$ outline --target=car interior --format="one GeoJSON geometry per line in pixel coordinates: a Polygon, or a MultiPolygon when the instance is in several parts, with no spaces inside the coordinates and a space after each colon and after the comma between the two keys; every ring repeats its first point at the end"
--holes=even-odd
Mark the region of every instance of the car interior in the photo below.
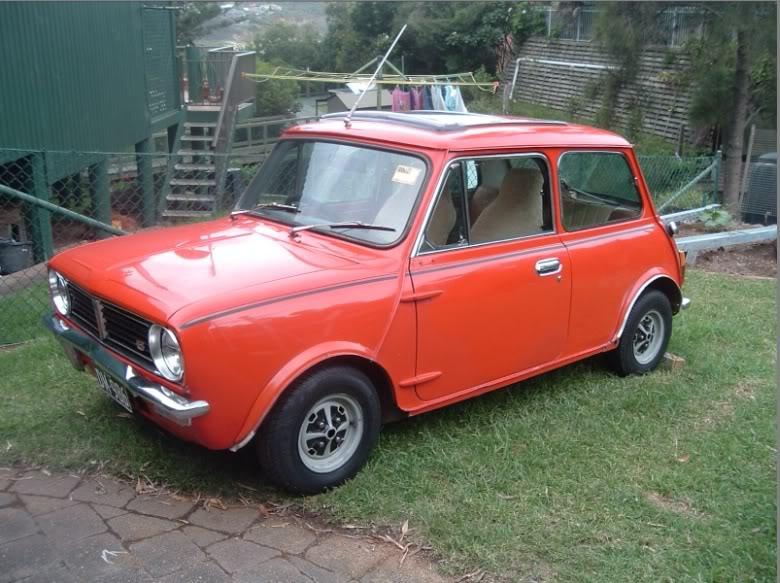
{"type": "Polygon", "coordinates": [[[466,160],[451,166],[426,230],[425,250],[511,239],[552,231],[552,221],[549,182],[544,161],[537,157],[515,157],[511,158],[493,158],[466,160]]]}

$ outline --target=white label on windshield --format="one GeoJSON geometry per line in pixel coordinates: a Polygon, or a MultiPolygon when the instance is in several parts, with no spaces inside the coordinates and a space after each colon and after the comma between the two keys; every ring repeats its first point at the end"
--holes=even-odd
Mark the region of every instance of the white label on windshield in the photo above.
{"type": "Polygon", "coordinates": [[[391,180],[400,184],[413,185],[417,183],[420,173],[420,169],[411,166],[403,165],[398,165],[391,180]]]}

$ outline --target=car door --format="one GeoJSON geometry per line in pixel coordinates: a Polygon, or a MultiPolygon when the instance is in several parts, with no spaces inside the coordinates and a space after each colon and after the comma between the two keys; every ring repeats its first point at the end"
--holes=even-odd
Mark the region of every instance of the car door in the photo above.
{"type": "Polygon", "coordinates": [[[561,238],[569,252],[573,273],[570,333],[566,349],[566,356],[576,356],[604,346],[613,339],[631,291],[652,265],[664,265],[665,247],[658,244],[656,223],[639,190],[638,171],[623,151],[568,150],[561,153],[557,161],[561,222],[561,238]]]}
{"type": "Polygon", "coordinates": [[[540,153],[462,158],[451,163],[441,183],[410,264],[418,320],[417,394],[422,400],[442,400],[487,386],[555,360],[562,352],[567,334],[571,280],[571,269],[567,252],[554,228],[550,205],[551,195],[548,163],[540,153]],[[485,173],[478,171],[482,166],[491,168],[492,179],[499,185],[495,199],[476,217],[470,217],[468,194],[475,192],[485,173]],[[504,168],[504,175],[496,178],[497,160],[504,168]]]}

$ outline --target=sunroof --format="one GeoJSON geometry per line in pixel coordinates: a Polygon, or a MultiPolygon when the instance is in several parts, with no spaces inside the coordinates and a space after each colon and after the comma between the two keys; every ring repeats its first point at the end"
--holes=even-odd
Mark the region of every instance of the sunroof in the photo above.
{"type": "MultiPolygon", "coordinates": [[[[474,127],[498,125],[566,125],[566,121],[508,118],[483,114],[420,110],[415,110],[407,112],[372,111],[357,111],[352,114],[352,120],[372,120],[403,124],[436,131],[456,131],[474,127]]],[[[347,117],[347,111],[323,115],[322,119],[340,119],[347,117]]]]}

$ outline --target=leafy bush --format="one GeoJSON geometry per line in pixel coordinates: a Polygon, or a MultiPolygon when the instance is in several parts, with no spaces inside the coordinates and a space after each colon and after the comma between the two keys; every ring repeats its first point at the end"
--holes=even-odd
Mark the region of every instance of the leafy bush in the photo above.
{"type": "Polygon", "coordinates": [[[725,209],[717,208],[719,209],[712,209],[702,212],[700,216],[700,219],[706,230],[716,232],[726,230],[734,224],[734,220],[731,214],[725,209]]]}

